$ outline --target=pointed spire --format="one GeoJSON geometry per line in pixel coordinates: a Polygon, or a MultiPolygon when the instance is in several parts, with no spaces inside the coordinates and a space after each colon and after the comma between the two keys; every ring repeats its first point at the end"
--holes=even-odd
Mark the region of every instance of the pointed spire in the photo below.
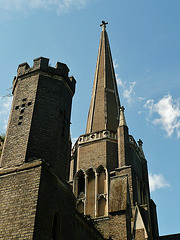
{"type": "Polygon", "coordinates": [[[88,116],[86,130],[86,134],[88,133],[95,132],[103,130],[108,130],[116,132],[119,122],[119,112],[120,102],[118,94],[117,86],[112,58],[111,53],[108,37],[106,30],[107,23],[104,21],[101,23],[102,29],[99,47],[99,49],[96,67],[92,95],[88,116]]]}
{"type": "Polygon", "coordinates": [[[124,111],[125,109],[123,105],[121,108],[120,106],[120,117],[119,126],[127,126],[125,118],[124,111]]]}

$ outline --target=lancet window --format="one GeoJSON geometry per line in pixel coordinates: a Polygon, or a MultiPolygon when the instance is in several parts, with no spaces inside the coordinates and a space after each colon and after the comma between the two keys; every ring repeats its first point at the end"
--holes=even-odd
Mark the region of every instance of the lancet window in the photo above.
{"type": "Polygon", "coordinates": [[[77,199],[77,209],[80,213],[84,213],[85,196],[85,190],[86,192],[85,185],[85,172],[84,174],[83,170],[81,170],[76,174],[75,179],[75,187],[74,191],[77,199]]]}
{"type": "Polygon", "coordinates": [[[97,215],[98,217],[107,215],[108,211],[107,210],[107,192],[108,187],[107,174],[106,169],[104,167],[100,166],[97,170],[97,215]]]}
{"type": "Polygon", "coordinates": [[[91,215],[91,217],[98,217],[107,216],[108,214],[108,180],[107,169],[102,166],[100,166],[96,169],[90,168],[85,172],[82,170],[80,170],[76,173],[74,181],[74,192],[77,199],[77,209],[80,213],[84,213],[86,215],[91,215]]]}
{"type": "Polygon", "coordinates": [[[91,168],[86,172],[87,176],[87,191],[86,208],[86,214],[88,215],[92,215],[90,216],[95,217],[95,199],[96,201],[95,196],[96,196],[95,193],[95,173],[93,169],[91,168]]]}

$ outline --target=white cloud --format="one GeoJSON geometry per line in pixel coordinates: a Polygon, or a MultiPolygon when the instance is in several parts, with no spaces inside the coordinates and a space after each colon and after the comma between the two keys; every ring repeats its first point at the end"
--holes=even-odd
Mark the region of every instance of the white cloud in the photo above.
{"type": "Polygon", "coordinates": [[[135,94],[134,89],[136,82],[130,82],[128,88],[124,88],[123,95],[124,98],[126,98],[128,103],[131,103],[133,100],[133,98],[135,94]]]}
{"type": "Polygon", "coordinates": [[[144,97],[140,97],[138,98],[139,102],[145,101],[143,100],[147,99],[144,97]]]}
{"type": "Polygon", "coordinates": [[[9,115],[12,102],[12,97],[0,97],[0,132],[4,132],[6,131],[8,119],[9,115]]]}
{"type": "Polygon", "coordinates": [[[23,11],[28,12],[28,10],[39,9],[51,10],[55,10],[59,13],[69,10],[71,8],[80,9],[86,6],[86,5],[89,0],[28,0],[30,1],[24,0],[0,0],[0,10],[3,10],[7,12],[18,11],[18,12],[23,11]]]}
{"type": "Polygon", "coordinates": [[[116,74],[116,78],[117,84],[118,86],[122,86],[123,88],[124,84],[122,80],[119,76],[120,75],[116,73],[115,76],[116,74]]]}
{"type": "Polygon", "coordinates": [[[162,174],[151,174],[150,172],[149,176],[149,180],[150,190],[151,192],[161,188],[170,187],[170,185],[164,178],[162,174]]]}
{"type": "Polygon", "coordinates": [[[116,71],[116,70],[119,66],[119,64],[118,64],[116,59],[112,61],[114,62],[113,63],[115,71],[116,71]]]}
{"type": "Polygon", "coordinates": [[[123,86],[123,82],[121,78],[120,78],[118,73],[116,72],[119,67],[118,63],[117,65],[117,60],[115,60],[117,59],[113,60],[113,64],[115,72],[116,79],[117,83],[117,85],[122,86],[123,86]]]}
{"type": "Polygon", "coordinates": [[[135,94],[134,89],[136,82],[132,82],[128,83],[125,81],[123,82],[121,78],[120,78],[118,73],[117,72],[117,68],[118,70],[119,66],[116,61],[116,60],[117,59],[113,60],[114,70],[115,68],[115,73],[116,77],[117,85],[122,87],[123,92],[123,96],[127,101],[129,103],[133,102],[135,94]]]}
{"type": "Polygon", "coordinates": [[[156,103],[155,104],[153,99],[148,100],[144,106],[146,108],[149,110],[149,117],[153,117],[153,113],[154,113],[158,114],[158,118],[155,118],[153,121],[152,119],[153,124],[158,125],[160,125],[162,129],[166,131],[167,135],[170,136],[172,135],[174,131],[178,134],[177,135],[178,139],[180,136],[180,99],[174,100],[170,94],[167,95],[166,95],[156,103]]]}

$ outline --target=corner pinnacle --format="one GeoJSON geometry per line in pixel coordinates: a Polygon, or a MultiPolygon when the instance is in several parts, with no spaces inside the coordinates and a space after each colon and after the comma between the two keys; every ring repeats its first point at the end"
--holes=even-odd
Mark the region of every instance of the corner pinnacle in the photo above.
{"type": "Polygon", "coordinates": [[[120,117],[119,126],[127,126],[125,118],[124,111],[125,110],[124,106],[121,106],[120,109],[120,117]]]}

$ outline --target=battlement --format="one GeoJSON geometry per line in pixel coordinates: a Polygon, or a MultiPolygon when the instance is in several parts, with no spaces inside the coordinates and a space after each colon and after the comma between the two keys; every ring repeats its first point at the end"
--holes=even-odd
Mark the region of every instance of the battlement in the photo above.
{"type": "Polygon", "coordinates": [[[132,135],[129,135],[129,143],[134,149],[141,158],[145,158],[144,155],[144,154],[140,146],[139,141],[143,142],[140,140],[138,141],[138,145],[132,135]]]}
{"type": "Polygon", "coordinates": [[[57,75],[63,76],[67,78],[68,77],[69,69],[66,64],[58,62],[57,63],[55,67],[56,68],[49,66],[49,60],[48,58],[40,57],[33,60],[33,67],[30,67],[27,62],[23,63],[18,66],[17,73],[17,77],[19,77],[26,74],[34,71],[39,70],[47,71],[53,73],[57,75]]]}
{"type": "Polygon", "coordinates": [[[74,94],[75,90],[75,85],[76,81],[75,81],[74,77],[68,77],[69,69],[66,64],[59,62],[57,62],[55,68],[50,66],[49,64],[49,60],[48,58],[40,57],[33,60],[33,67],[30,67],[28,63],[26,62],[19,65],[17,71],[17,77],[14,78],[13,85],[13,89],[12,93],[13,93],[17,83],[19,77],[20,78],[24,76],[24,75],[31,74],[37,71],[40,71],[48,73],[52,75],[61,76],[67,83],[71,89],[74,94]]]}

